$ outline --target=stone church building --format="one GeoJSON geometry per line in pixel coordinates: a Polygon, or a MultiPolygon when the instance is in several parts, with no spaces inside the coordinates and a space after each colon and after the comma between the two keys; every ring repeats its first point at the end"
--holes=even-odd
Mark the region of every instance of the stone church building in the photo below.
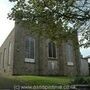
{"type": "MultiPolygon", "coordinates": [[[[20,25],[18,25],[20,24],[16,25],[0,48],[0,74],[5,75],[75,75],[79,74],[79,49],[75,49],[73,44],[72,40],[69,39],[67,42],[63,41],[59,46],[54,42],[53,42],[49,39],[42,38],[38,38],[37,36],[29,32],[31,31],[24,28],[20,25]]],[[[75,38],[77,41],[77,34],[75,38]]]]}

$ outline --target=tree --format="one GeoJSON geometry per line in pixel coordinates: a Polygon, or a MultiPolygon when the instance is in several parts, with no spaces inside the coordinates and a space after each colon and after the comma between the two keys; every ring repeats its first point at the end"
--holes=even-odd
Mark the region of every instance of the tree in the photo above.
{"type": "Polygon", "coordinates": [[[82,36],[80,40],[80,44],[88,47],[90,44],[90,27],[89,23],[90,17],[90,1],[88,0],[10,0],[8,1],[15,2],[15,6],[12,8],[12,12],[8,15],[10,19],[12,19],[18,21],[18,23],[22,23],[21,22],[27,27],[29,27],[31,23],[35,26],[40,28],[39,30],[37,29],[33,30],[36,32],[40,35],[42,35],[48,38],[50,38],[54,40],[67,39],[71,37],[73,40],[73,34],[74,36],[76,31],[77,33],[77,30],[80,34],[80,36],[82,36]]]}

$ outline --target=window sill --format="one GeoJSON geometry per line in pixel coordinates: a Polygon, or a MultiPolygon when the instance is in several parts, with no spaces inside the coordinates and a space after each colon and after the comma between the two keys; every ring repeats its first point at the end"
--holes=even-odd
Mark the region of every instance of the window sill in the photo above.
{"type": "Polygon", "coordinates": [[[25,58],[25,62],[28,63],[35,63],[35,59],[25,58]]]}
{"type": "Polygon", "coordinates": [[[52,57],[48,57],[48,59],[56,60],[57,58],[58,57],[54,58],[52,57]]]}
{"type": "Polygon", "coordinates": [[[67,62],[67,65],[72,66],[75,64],[72,62],[67,62]]]}

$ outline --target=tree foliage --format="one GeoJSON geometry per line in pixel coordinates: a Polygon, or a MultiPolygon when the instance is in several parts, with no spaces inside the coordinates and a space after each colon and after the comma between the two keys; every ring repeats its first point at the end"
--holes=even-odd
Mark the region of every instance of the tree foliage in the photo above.
{"type": "Polygon", "coordinates": [[[22,22],[27,27],[29,27],[31,24],[36,27],[39,27],[39,29],[35,29],[35,30],[37,33],[46,37],[49,38],[56,40],[72,38],[73,40],[73,35],[75,35],[75,32],[79,32],[81,37],[80,42],[80,44],[84,44],[85,47],[90,45],[90,27],[89,23],[90,17],[90,1],[88,0],[10,0],[8,1],[15,2],[15,6],[12,8],[12,12],[8,15],[10,19],[12,19],[18,21],[18,23],[22,22]]]}

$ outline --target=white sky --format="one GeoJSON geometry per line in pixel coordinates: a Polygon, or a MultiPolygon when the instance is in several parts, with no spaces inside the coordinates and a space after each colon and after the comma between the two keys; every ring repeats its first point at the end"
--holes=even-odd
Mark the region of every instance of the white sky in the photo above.
{"type": "MultiPolygon", "coordinates": [[[[13,5],[12,4],[14,3],[10,3],[9,0],[0,0],[0,47],[4,41],[13,28],[14,26],[14,21],[12,21],[7,19],[7,13],[9,13],[10,9],[13,5]]],[[[90,55],[90,48],[86,49],[82,49],[84,48],[80,49],[81,52],[83,56],[87,56],[90,55]]]]}
{"type": "Polygon", "coordinates": [[[14,26],[14,22],[8,19],[7,18],[7,13],[9,13],[11,6],[12,8],[12,3],[11,3],[7,0],[0,0],[0,47],[1,45],[8,35],[14,26]]]}

